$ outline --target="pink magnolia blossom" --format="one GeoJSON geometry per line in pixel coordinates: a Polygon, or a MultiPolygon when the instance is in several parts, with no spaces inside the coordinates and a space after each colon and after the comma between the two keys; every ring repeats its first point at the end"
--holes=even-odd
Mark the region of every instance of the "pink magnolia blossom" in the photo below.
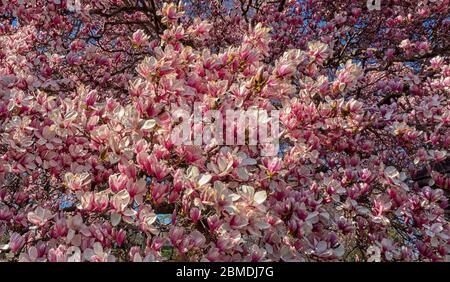
{"type": "Polygon", "coordinates": [[[23,247],[25,243],[25,240],[23,236],[17,233],[13,233],[10,238],[9,245],[9,247],[13,253],[17,253],[23,247]]]}
{"type": "Polygon", "coordinates": [[[148,44],[148,41],[149,37],[145,34],[143,30],[139,30],[132,34],[132,43],[135,48],[138,48],[143,47],[143,46],[148,44]]]}

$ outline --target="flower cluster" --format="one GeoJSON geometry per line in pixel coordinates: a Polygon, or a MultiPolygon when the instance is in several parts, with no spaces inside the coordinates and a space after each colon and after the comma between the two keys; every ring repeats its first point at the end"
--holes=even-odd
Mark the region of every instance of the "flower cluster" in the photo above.
{"type": "MultiPolygon", "coordinates": [[[[450,81],[448,1],[403,1],[378,12],[365,12],[365,1],[264,1],[230,1],[226,6],[220,1],[186,1],[184,8],[169,1],[150,1],[155,5],[133,4],[128,1],[81,1],[80,11],[68,13],[56,4],[31,6],[9,3],[0,8],[0,261],[100,262],[129,261],[449,261],[450,233],[448,214],[450,123],[450,81]],[[195,104],[203,112],[257,108],[265,111],[280,110],[279,152],[271,158],[262,155],[263,144],[219,145],[212,143],[199,146],[174,144],[171,135],[178,122],[172,115],[179,108],[192,110],[195,104]]],[[[207,132],[208,126],[193,127],[194,132],[207,132]]]]}

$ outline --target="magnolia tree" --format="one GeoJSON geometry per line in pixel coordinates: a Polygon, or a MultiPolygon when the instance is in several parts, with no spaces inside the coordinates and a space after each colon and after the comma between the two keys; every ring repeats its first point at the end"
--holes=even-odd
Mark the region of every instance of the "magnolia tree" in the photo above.
{"type": "Polygon", "coordinates": [[[9,0],[0,2],[0,261],[8,261],[334,261],[449,261],[450,228],[448,214],[450,123],[449,0],[313,0],[283,1],[245,0],[201,1],[107,0],[85,1],[43,0],[29,1],[9,0]],[[272,134],[261,135],[263,127],[272,134]]]}

